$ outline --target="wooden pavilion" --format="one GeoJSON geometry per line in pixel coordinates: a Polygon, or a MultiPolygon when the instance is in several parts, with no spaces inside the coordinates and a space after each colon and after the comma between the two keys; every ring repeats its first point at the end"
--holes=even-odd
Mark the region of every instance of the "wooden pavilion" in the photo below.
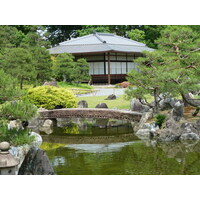
{"type": "Polygon", "coordinates": [[[90,70],[89,72],[92,78],[92,83],[104,83],[113,84],[118,83],[124,81],[127,73],[131,70],[136,68],[134,61],[135,58],[142,56],[142,53],[144,50],[149,51],[154,51],[142,43],[122,37],[113,34],[107,33],[99,33],[95,32],[92,34],[81,37],[69,40],[61,43],[57,46],[49,49],[50,53],[54,55],[61,54],[66,52],[74,55],[76,59],[81,58],[85,58],[90,65],[90,70]]]}

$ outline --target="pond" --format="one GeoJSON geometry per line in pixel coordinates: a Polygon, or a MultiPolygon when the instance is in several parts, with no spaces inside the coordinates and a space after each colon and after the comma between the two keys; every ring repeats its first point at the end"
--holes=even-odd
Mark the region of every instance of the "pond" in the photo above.
{"type": "Polygon", "coordinates": [[[45,150],[52,164],[56,174],[61,175],[154,175],[161,174],[165,175],[194,174],[200,174],[200,142],[188,142],[182,143],[178,142],[174,143],[156,143],[156,141],[146,138],[140,139],[134,135],[132,125],[128,121],[124,121],[109,119],[57,119],[57,125],[51,130],[41,130],[40,133],[42,136],[44,141],[41,148],[45,150]]]}

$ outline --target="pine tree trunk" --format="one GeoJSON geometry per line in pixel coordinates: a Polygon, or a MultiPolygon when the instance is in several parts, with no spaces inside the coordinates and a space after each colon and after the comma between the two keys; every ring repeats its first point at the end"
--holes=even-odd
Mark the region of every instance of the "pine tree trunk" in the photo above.
{"type": "Polygon", "coordinates": [[[154,90],[154,100],[155,104],[154,111],[156,114],[158,111],[158,90],[156,87],[154,90]]]}
{"type": "Polygon", "coordinates": [[[23,77],[21,77],[20,84],[20,89],[23,89],[23,77]]]}

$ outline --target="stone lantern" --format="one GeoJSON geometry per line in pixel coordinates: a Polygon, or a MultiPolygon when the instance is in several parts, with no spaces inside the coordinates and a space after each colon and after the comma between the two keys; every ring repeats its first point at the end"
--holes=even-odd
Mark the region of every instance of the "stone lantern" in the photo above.
{"type": "Polygon", "coordinates": [[[14,156],[9,153],[10,144],[7,142],[1,142],[0,145],[0,175],[16,175],[16,167],[19,163],[19,160],[15,158],[14,157],[14,156]]]}

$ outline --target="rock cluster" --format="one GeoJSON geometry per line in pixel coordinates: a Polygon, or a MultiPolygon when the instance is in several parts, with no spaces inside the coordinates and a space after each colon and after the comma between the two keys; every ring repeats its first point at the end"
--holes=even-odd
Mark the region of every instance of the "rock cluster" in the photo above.
{"type": "Polygon", "coordinates": [[[198,120],[195,122],[181,122],[181,120],[178,124],[173,118],[171,118],[165,122],[165,124],[164,128],[159,130],[156,132],[158,141],[164,142],[169,141],[174,141],[181,140],[179,141],[192,140],[199,140],[200,138],[200,120],[198,120]]]}

